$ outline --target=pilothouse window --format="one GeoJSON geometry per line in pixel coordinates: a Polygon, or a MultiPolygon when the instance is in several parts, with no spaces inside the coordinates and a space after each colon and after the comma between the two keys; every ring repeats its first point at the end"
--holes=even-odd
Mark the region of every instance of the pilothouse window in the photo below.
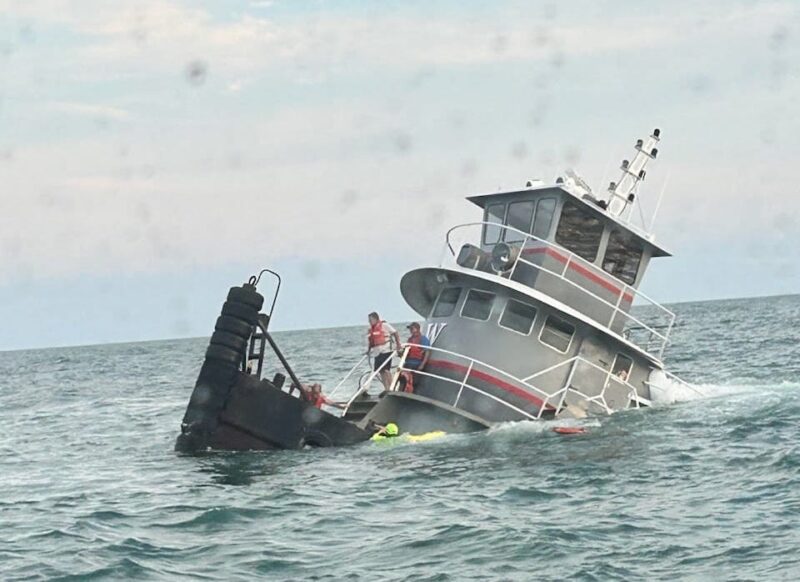
{"type": "Polygon", "coordinates": [[[548,316],[540,334],[540,341],[550,346],[563,353],[567,351],[570,345],[575,332],[575,327],[567,322],[553,316],[548,316]]]}
{"type": "Polygon", "coordinates": [[[461,287],[449,287],[442,289],[433,312],[432,317],[449,317],[454,311],[461,293],[461,287]]]}
{"type": "Polygon", "coordinates": [[[493,293],[471,289],[467,296],[461,311],[461,316],[467,318],[485,321],[490,317],[495,296],[493,293]]]}
{"type": "Polygon", "coordinates": [[[501,326],[525,335],[530,334],[537,312],[536,308],[524,303],[509,298],[499,322],[501,326]]]}
{"type": "Polygon", "coordinates": [[[556,242],[586,260],[592,262],[596,259],[604,227],[602,222],[572,201],[565,201],[556,233],[556,242]]]}
{"type": "Polygon", "coordinates": [[[485,225],[484,240],[484,244],[495,244],[500,242],[502,231],[501,225],[504,223],[505,213],[505,204],[500,203],[498,204],[492,204],[486,207],[486,210],[484,222],[489,223],[485,225]]]}
{"type": "Polygon", "coordinates": [[[637,276],[643,252],[642,245],[631,235],[616,229],[611,231],[603,261],[602,268],[607,272],[628,284],[633,284],[637,276]]]}
{"type": "Polygon", "coordinates": [[[515,230],[506,229],[505,242],[521,242],[526,238],[522,233],[530,233],[533,219],[534,209],[534,201],[525,201],[523,202],[517,202],[509,204],[507,221],[509,226],[515,230]]]}
{"type": "Polygon", "coordinates": [[[545,198],[540,200],[537,205],[536,214],[533,225],[532,235],[540,239],[545,239],[548,237],[556,204],[555,198],[545,198]]]}

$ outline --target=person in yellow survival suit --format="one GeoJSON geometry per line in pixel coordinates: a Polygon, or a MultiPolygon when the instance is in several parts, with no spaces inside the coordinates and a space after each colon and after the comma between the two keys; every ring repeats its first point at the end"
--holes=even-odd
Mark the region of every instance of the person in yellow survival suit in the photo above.
{"type": "Polygon", "coordinates": [[[394,422],[390,422],[383,426],[375,424],[375,427],[379,429],[371,438],[371,440],[376,441],[381,441],[393,438],[399,436],[399,427],[394,422]]]}

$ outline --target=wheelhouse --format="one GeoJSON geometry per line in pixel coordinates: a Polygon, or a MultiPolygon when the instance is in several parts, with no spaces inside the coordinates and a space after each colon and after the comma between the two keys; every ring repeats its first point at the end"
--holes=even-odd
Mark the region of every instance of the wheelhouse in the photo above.
{"type": "Polygon", "coordinates": [[[468,199],[483,209],[483,221],[453,228],[448,235],[448,244],[458,266],[490,273],[519,282],[556,299],[588,316],[603,326],[619,333],[640,335],[637,341],[661,353],[667,342],[667,334],[660,332],[671,326],[673,315],[638,291],[651,257],[669,256],[668,252],[654,242],[652,238],[610,212],[603,203],[588,194],[578,195],[564,184],[474,196],[468,199]],[[651,312],[643,314],[647,322],[630,313],[636,298],[653,305],[651,312]],[[469,234],[469,227],[480,227],[480,233],[469,234]]]}
{"type": "Polygon", "coordinates": [[[484,210],[482,249],[490,252],[497,243],[520,244],[527,239],[529,243],[536,241],[548,242],[559,246],[599,269],[620,283],[635,288],[639,286],[651,258],[671,256],[667,251],[611,214],[590,195],[579,196],[563,187],[556,186],[474,196],[467,198],[484,210]]]}

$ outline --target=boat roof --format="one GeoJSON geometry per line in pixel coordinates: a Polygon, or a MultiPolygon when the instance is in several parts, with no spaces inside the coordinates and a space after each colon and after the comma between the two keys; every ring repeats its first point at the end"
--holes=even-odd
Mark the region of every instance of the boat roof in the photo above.
{"type": "Polygon", "coordinates": [[[652,249],[651,257],[667,257],[673,255],[666,248],[655,242],[655,237],[630,223],[621,220],[596,204],[584,198],[580,195],[561,185],[542,185],[529,187],[519,190],[508,190],[470,196],[466,199],[483,209],[496,198],[510,198],[516,195],[528,194],[532,192],[552,190],[561,192],[572,197],[573,201],[582,205],[589,213],[594,215],[601,220],[614,223],[620,228],[628,232],[643,244],[652,249]]]}

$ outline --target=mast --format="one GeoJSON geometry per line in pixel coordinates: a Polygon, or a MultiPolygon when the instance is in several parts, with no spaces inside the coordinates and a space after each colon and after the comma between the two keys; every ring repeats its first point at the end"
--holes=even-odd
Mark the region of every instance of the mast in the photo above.
{"type": "Polygon", "coordinates": [[[645,168],[650,159],[655,159],[658,153],[656,146],[660,140],[660,129],[656,128],[646,141],[638,139],[635,146],[636,152],[632,160],[623,160],[621,166],[622,174],[618,182],[611,182],[608,189],[608,201],[607,209],[610,214],[630,222],[630,216],[624,217],[625,213],[631,209],[636,196],[636,191],[640,182],[644,180],[646,173],[645,168]]]}

